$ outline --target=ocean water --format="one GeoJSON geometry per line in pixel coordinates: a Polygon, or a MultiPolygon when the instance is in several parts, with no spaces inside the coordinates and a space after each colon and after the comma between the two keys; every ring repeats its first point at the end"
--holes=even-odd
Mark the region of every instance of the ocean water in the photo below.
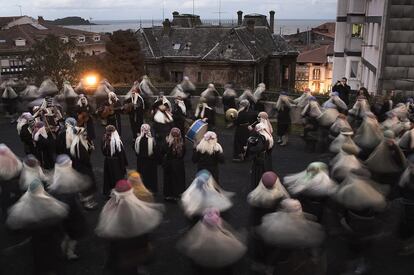
{"type": "MultiPolygon", "coordinates": [[[[96,32],[101,33],[111,33],[117,30],[126,30],[131,29],[135,31],[141,27],[162,26],[162,20],[100,20],[92,21],[94,23],[98,25],[84,26],[66,26],[66,27],[88,31],[96,32]]],[[[296,33],[298,29],[301,31],[306,31],[306,30],[320,25],[327,22],[335,22],[335,20],[323,19],[318,20],[298,19],[287,19],[283,20],[281,19],[275,21],[275,33],[280,34],[286,35],[296,33]]],[[[238,20],[232,19],[221,19],[221,24],[226,26],[231,25],[236,25],[238,20]]],[[[215,19],[208,19],[202,20],[203,24],[210,25],[218,25],[219,21],[215,19]]]]}

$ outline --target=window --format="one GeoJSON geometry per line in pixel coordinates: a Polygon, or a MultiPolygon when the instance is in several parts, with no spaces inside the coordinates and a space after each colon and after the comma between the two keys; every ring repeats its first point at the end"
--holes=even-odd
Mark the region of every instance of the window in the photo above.
{"type": "Polygon", "coordinates": [[[179,50],[181,45],[182,44],[174,43],[173,46],[174,51],[175,50],[179,50]]]}
{"type": "Polygon", "coordinates": [[[60,38],[63,43],[68,43],[69,42],[69,38],[66,36],[64,36],[60,38]]]}
{"type": "Polygon", "coordinates": [[[320,80],[320,73],[321,73],[319,68],[315,68],[317,69],[313,69],[313,80],[320,80]]]}
{"type": "Polygon", "coordinates": [[[351,69],[349,77],[352,78],[357,78],[358,68],[359,62],[357,61],[351,61],[351,69]]]}
{"type": "Polygon", "coordinates": [[[85,42],[85,36],[79,36],[78,38],[78,42],[83,43],[85,42]]]}
{"type": "Polygon", "coordinates": [[[186,50],[190,50],[192,44],[193,43],[190,42],[186,43],[184,50],[185,49],[186,50]]]}
{"type": "Polygon", "coordinates": [[[100,36],[99,35],[95,35],[93,38],[94,41],[96,42],[100,41],[100,36]]]}
{"type": "Polygon", "coordinates": [[[300,81],[308,81],[308,77],[306,72],[297,72],[297,76],[296,79],[300,81]]]}
{"type": "Polygon", "coordinates": [[[198,72],[197,75],[197,80],[199,83],[202,82],[202,76],[201,72],[198,72]]]}
{"type": "Polygon", "coordinates": [[[352,38],[363,38],[363,24],[352,24],[352,38]]]}
{"type": "Polygon", "coordinates": [[[15,45],[18,46],[26,46],[26,40],[21,38],[19,38],[15,40],[15,45]]]}
{"type": "Polygon", "coordinates": [[[289,80],[289,66],[285,66],[284,69],[283,76],[284,80],[289,80]]]}
{"type": "Polygon", "coordinates": [[[183,72],[181,71],[171,71],[171,80],[173,83],[177,83],[182,81],[183,77],[183,72]]]}

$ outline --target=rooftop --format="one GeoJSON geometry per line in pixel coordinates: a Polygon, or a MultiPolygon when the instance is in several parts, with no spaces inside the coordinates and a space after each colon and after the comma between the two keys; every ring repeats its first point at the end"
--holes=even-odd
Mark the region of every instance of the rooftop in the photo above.
{"type": "Polygon", "coordinates": [[[314,49],[303,52],[299,55],[297,59],[297,63],[309,63],[322,64],[327,62],[327,56],[332,56],[334,52],[333,44],[329,44],[331,45],[327,45],[314,49]]]}

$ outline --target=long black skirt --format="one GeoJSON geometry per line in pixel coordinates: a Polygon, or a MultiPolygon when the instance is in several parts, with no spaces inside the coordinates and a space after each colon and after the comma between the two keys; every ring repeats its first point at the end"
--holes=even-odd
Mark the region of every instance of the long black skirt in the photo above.
{"type": "Polygon", "coordinates": [[[158,185],[157,160],[154,158],[145,158],[138,156],[137,157],[137,170],[141,175],[142,180],[146,187],[150,189],[151,192],[156,193],[158,192],[158,185]]]}
{"type": "Polygon", "coordinates": [[[164,166],[164,197],[179,197],[185,190],[186,185],[185,182],[185,168],[183,159],[173,159],[165,161],[164,166]]]}
{"type": "Polygon", "coordinates": [[[126,173],[126,168],[120,163],[122,163],[119,159],[118,157],[105,157],[104,166],[104,177],[103,194],[107,196],[109,196],[111,191],[119,180],[123,179],[126,173]]]}

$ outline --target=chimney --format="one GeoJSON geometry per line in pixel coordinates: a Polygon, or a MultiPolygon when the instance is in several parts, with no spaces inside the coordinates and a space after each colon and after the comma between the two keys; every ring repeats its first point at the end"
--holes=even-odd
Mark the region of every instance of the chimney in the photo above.
{"type": "Polygon", "coordinates": [[[43,17],[44,16],[38,16],[38,21],[37,19],[38,23],[38,24],[42,24],[46,22],[45,21],[43,17]]]}
{"type": "Polygon", "coordinates": [[[300,32],[300,29],[298,27],[297,29],[297,34],[301,33],[300,32]]]}
{"type": "Polygon", "coordinates": [[[243,21],[243,12],[242,11],[238,11],[237,13],[238,17],[238,24],[237,22],[238,26],[241,26],[243,21]]]}
{"type": "Polygon", "coordinates": [[[270,13],[270,29],[271,33],[274,33],[274,27],[275,15],[275,11],[271,10],[270,13]]]}
{"type": "Polygon", "coordinates": [[[163,23],[163,34],[165,35],[169,35],[171,30],[171,23],[167,17],[163,23]]]}
{"type": "Polygon", "coordinates": [[[255,20],[251,19],[249,19],[248,21],[247,19],[246,25],[247,23],[247,28],[250,32],[254,32],[255,24],[255,20]]]}

